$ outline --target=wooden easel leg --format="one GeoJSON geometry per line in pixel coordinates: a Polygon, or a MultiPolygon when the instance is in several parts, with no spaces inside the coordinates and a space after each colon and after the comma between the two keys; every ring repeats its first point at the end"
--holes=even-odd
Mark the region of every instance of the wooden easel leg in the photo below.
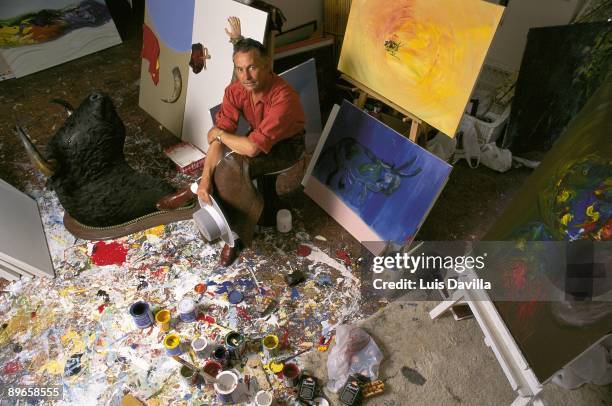
{"type": "Polygon", "coordinates": [[[367,99],[367,95],[365,92],[361,91],[359,91],[359,96],[355,104],[359,109],[363,109],[365,105],[367,99]]]}
{"type": "Polygon", "coordinates": [[[410,130],[409,139],[414,142],[417,143],[418,131],[418,123],[416,120],[412,120],[411,122],[411,126],[410,130]]]}

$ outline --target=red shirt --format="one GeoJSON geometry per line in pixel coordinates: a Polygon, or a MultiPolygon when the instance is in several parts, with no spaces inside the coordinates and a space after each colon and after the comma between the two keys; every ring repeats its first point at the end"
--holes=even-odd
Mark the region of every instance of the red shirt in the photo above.
{"type": "Polygon", "coordinates": [[[241,111],[245,119],[250,123],[252,130],[248,136],[249,140],[256,144],[263,152],[268,153],[274,144],[283,139],[289,138],[299,133],[304,128],[305,117],[298,93],[282,78],[273,73],[269,87],[257,103],[253,104],[251,93],[238,80],[226,87],[222,105],[216,117],[216,126],[221,129],[230,133],[235,133],[241,111]]]}

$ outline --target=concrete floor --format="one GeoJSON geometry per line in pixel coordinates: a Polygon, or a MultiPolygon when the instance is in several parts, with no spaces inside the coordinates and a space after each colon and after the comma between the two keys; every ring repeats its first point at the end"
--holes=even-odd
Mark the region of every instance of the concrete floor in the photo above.
{"type": "MultiPolygon", "coordinates": [[[[390,304],[364,320],[361,324],[373,336],[385,355],[380,374],[387,388],[384,394],[367,402],[372,405],[449,405],[453,404],[498,405],[510,404],[515,396],[492,352],[484,345],[482,333],[473,319],[458,322],[447,316],[435,321],[429,320],[428,311],[437,303],[400,300],[390,304]]],[[[164,147],[177,141],[138,107],[138,84],[140,68],[140,36],[135,28],[122,45],[77,60],[18,80],[0,82],[0,135],[0,177],[21,189],[32,172],[24,171],[25,153],[11,130],[16,115],[39,146],[44,144],[65,117],[62,109],[48,102],[54,98],[63,98],[76,105],[94,88],[111,94],[130,136],[149,137],[164,147]]],[[[484,168],[473,170],[460,162],[455,168],[446,187],[416,238],[423,240],[471,240],[480,238],[504,208],[530,171],[525,169],[516,169],[504,174],[499,174],[484,168]]],[[[342,245],[358,256],[361,248],[358,243],[299,190],[300,167],[280,182],[284,201],[290,207],[300,210],[305,229],[312,235],[325,235],[331,244],[342,245]]],[[[602,387],[587,385],[571,392],[550,384],[545,386],[543,398],[549,405],[612,405],[612,386],[602,387]]],[[[328,353],[313,352],[303,357],[309,369],[325,380],[327,369],[325,365],[328,353]]],[[[129,160],[136,161],[145,159],[132,151],[129,160]]],[[[126,148],[129,154],[131,141],[128,137],[126,148]]]]}

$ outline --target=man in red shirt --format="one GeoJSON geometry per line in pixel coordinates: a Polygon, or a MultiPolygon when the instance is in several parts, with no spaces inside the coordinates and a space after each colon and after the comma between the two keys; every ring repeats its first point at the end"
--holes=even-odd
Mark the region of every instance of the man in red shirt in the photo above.
{"type": "MultiPolygon", "coordinates": [[[[216,125],[208,133],[209,148],[197,194],[202,200],[210,204],[209,196],[213,189],[221,202],[232,229],[246,246],[250,246],[255,226],[263,210],[263,198],[250,181],[264,174],[283,170],[295,164],[304,151],[304,131],[305,117],[298,93],[286,82],[272,71],[265,47],[257,41],[248,38],[235,41],[233,54],[235,80],[226,88],[221,108],[216,117],[216,125]],[[251,131],[245,136],[235,134],[241,112],[251,126],[251,131]]],[[[224,246],[219,263],[224,266],[231,264],[238,254],[238,243],[234,247],[224,246]]]]}

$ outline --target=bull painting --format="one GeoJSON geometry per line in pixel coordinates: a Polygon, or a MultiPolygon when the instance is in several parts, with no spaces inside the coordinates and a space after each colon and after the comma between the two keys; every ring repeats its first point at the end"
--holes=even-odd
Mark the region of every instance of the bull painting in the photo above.
{"type": "Polygon", "coordinates": [[[343,192],[351,196],[356,196],[358,204],[363,203],[370,193],[382,193],[387,196],[392,195],[400,186],[403,179],[415,176],[421,172],[421,168],[410,168],[415,164],[416,156],[397,166],[388,163],[379,158],[367,147],[352,138],[343,138],[335,145],[327,149],[322,155],[322,159],[332,165],[326,180],[325,184],[333,189],[343,192]]]}
{"type": "MultiPolygon", "coordinates": [[[[110,98],[106,95],[94,91],[82,103],[68,118],[64,124],[50,140],[47,147],[47,157],[43,157],[32,143],[23,128],[18,127],[17,131],[32,161],[41,172],[48,177],[48,184],[56,193],[61,204],[69,216],[85,227],[100,228],[115,227],[143,217],[150,217],[162,212],[156,207],[163,198],[174,193],[175,189],[167,182],[136,171],[126,162],[123,151],[125,139],[125,127],[117,113],[110,98]]],[[[156,223],[149,221],[147,227],[168,222],[167,218],[156,223]]],[[[119,231],[115,236],[122,235],[119,231]]]]}

